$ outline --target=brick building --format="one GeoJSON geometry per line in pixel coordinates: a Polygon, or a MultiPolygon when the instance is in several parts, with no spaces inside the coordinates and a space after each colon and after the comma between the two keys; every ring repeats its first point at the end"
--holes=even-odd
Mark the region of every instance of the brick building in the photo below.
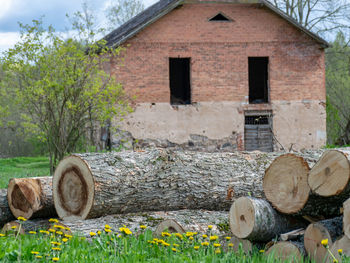
{"type": "Polygon", "coordinates": [[[110,46],[127,45],[123,67],[113,60],[110,65],[110,70],[123,85],[127,93],[136,96],[136,109],[122,123],[121,128],[129,133],[140,142],[153,142],[163,145],[165,141],[170,145],[181,145],[185,147],[195,147],[202,144],[211,150],[238,149],[271,151],[282,148],[287,149],[318,148],[326,143],[325,81],[325,59],[324,50],[328,43],[303,27],[265,0],[219,0],[215,1],[189,0],[182,1],[168,0],[161,0],[105,37],[110,46]]]}

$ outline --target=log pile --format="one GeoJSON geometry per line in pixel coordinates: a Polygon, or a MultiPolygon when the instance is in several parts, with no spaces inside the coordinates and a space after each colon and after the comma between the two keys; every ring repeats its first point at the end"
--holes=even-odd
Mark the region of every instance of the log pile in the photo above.
{"type": "Polygon", "coordinates": [[[165,230],[172,232],[205,232],[209,224],[214,225],[213,232],[219,235],[227,235],[230,230],[235,249],[241,246],[246,253],[250,252],[254,243],[265,250],[267,255],[297,263],[302,257],[308,257],[318,262],[332,262],[333,258],[321,242],[327,238],[329,248],[340,262],[338,250],[342,249],[344,255],[350,255],[350,164],[349,151],[342,149],[323,151],[311,151],[299,153],[269,153],[253,152],[219,153],[188,152],[154,149],[143,152],[95,153],[70,155],[60,162],[53,177],[14,179],[10,181],[8,190],[0,192],[0,223],[6,223],[4,231],[17,224],[12,215],[33,219],[23,223],[23,233],[47,227],[47,220],[33,218],[59,217],[66,228],[85,236],[89,236],[89,232],[100,230],[105,223],[116,229],[125,224],[137,233],[140,224],[146,224],[158,236],[165,230]],[[226,221],[229,228],[216,228],[226,221]],[[151,225],[147,218],[153,218],[151,225]]]}

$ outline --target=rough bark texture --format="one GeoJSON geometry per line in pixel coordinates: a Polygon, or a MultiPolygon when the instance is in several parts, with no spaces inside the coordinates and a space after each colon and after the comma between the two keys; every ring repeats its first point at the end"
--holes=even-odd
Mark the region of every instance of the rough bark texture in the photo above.
{"type": "Polygon", "coordinates": [[[0,189],[0,228],[2,228],[4,224],[15,219],[10,210],[7,199],[7,189],[0,189]]]}
{"type": "MultiPolygon", "coordinates": [[[[348,236],[344,236],[335,241],[331,247],[331,251],[334,256],[335,256],[339,263],[343,261],[343,256],[350,257],[350,239],[346,237],[348,236]],[[339,249],[342,249],[342,253],[339,253],[339,249]]],[[[326,262],[334,262],[332,257],[329,254],[328,256],[328,261],[326,262]]],[[[345,261],[345,259],[344,262],[348,262],[349,261],[345,261]]]]}
{"type": "Polygon", "coordinates": [[[343,208],[343,227],[344,233],[350,240],[350,197],[345,203],[344,201],[343,208]]]}
{"type": "Polygon", "coordinates": [[[259,152],[245,153],[211,153],[177,152],[156,149],[146,152],[129,152],[98,154],[84,154],[71,156],[61,161],[56,170],[53,182],[55,207],[60,218],[74,217],[83,218],[95,218],[106,214],[125,213],[130,212],[160,210],[196,209],[221,210],[228,210],[234,200],[249,193],[256,197],[263,198],[262,179],[265,170],[279,153],[263,153],[259,152]],[[73,200],[82,200],[77,203],[73,200]]]}
{"type": "Polygon", "coordinates": [[[305,250],[302,242],[288,241],[282,241],[276,243],[267,250],[266,254],[268,255],[272,255],[273,258],[277,260],[277,259],[282,260],[286,262],[301,262],[304,256],[305,252],[305,250]]]}
{"type": "Polygon", "coordinates": [[[253,241],[269,241],[277,235],[306,226],[306,222],[301,219],[284,215],[276,212],[266,200],[247,197],[241,197],[232,204],[229,215],[229,221],[231,230],[234,235],[240,238],[244,238],[253,241]]]}
{"type": "MultiPolygon", "coordinates": [[[[213,225],[212,233],[218,235],[227,235],[228,233],[227,212],[217,211],[195,210],[181,210],[177,211],[169,211],[133,213],[127,214],[109,215],[104,217],[85,220],[59,221],[64,227],[68,227],[72,233],[76,233],[83,236],[90,237],[90,232],[104,231],[104,227],[107,223],[113,231],[119,231],[119,228],[125,225],[134,233],[141,232],[140,225],[146,225],[148,229],[155,231],[160,223],[166,220],[172,220],[180,222],[183,222],[182,228],[186,231],[194,231],[207,232],[207,225],[213,225]]],[[[25,232],[33,231],[37,231],[41,229],[46,230],[54,225],[56,223],[51,223],[46,219],[33,219],[21,223],[25,232]]]]}
{"type": "Polygon", "coordinates": [[[52,191],[52,177],[34,177],[32,178],[15,178],[10,180],[8,187],[7,195],[9,206],[11,210],[13,215],[17,218],[21,216],[27,219],[34,218],[38,218],[53,217],[57,216],[54,206],[53,202],[52,191]]]}
{"type": "Polygon", "coordinates": [[[321,244],[321,240],[328,239],[328,243],[331,248],[333,243],[336,239],[342,235],[342,217],[336,217],[336,218],[325,220],[315,223],[309,225],[306,230],[304,236],[304,244],[308,255],[317,262],[323,262],[327,256],[327,251],[325,247],[321,244]]]}

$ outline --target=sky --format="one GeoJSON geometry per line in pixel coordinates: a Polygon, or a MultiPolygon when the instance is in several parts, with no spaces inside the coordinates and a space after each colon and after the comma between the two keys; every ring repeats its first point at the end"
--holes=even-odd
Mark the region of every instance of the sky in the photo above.
{"type": "MultiPolygon", "coordinates": [[[[33,19],[38,19],[43,16],[43,20],[46,25],[51,25],[58,31],[63,31],[67,28],[68,22],[66,14],[72,15],[76,11],[81,10],[81,6],[84,0],[0,0],[0,52],[2,52],[13,46],[19,40],[19,27],[18,22],[25,24],[30,24],[33,19]]],[[[87,0],[88,3],[96,13],[96,17],[98,17],[98,24],[103,24],[104,16],[104,11],[113,0],[87,0]]],[[[145,6],[147,7],[158,1],[156,0],[142,0],[145,6]]]]}

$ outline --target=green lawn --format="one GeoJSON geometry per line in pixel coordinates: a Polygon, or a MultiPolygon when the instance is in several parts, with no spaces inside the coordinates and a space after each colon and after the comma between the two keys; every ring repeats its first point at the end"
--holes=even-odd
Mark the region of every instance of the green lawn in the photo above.
{"type": "Polygon", "coordinates": [[[16,178],[26,177],[43,176],[49,176],[49,161],[47,157],[18,157],[16,158],[8,158],[0,159],[0,188],[6,188],[10,179],[15,177],[16,178]]]}

